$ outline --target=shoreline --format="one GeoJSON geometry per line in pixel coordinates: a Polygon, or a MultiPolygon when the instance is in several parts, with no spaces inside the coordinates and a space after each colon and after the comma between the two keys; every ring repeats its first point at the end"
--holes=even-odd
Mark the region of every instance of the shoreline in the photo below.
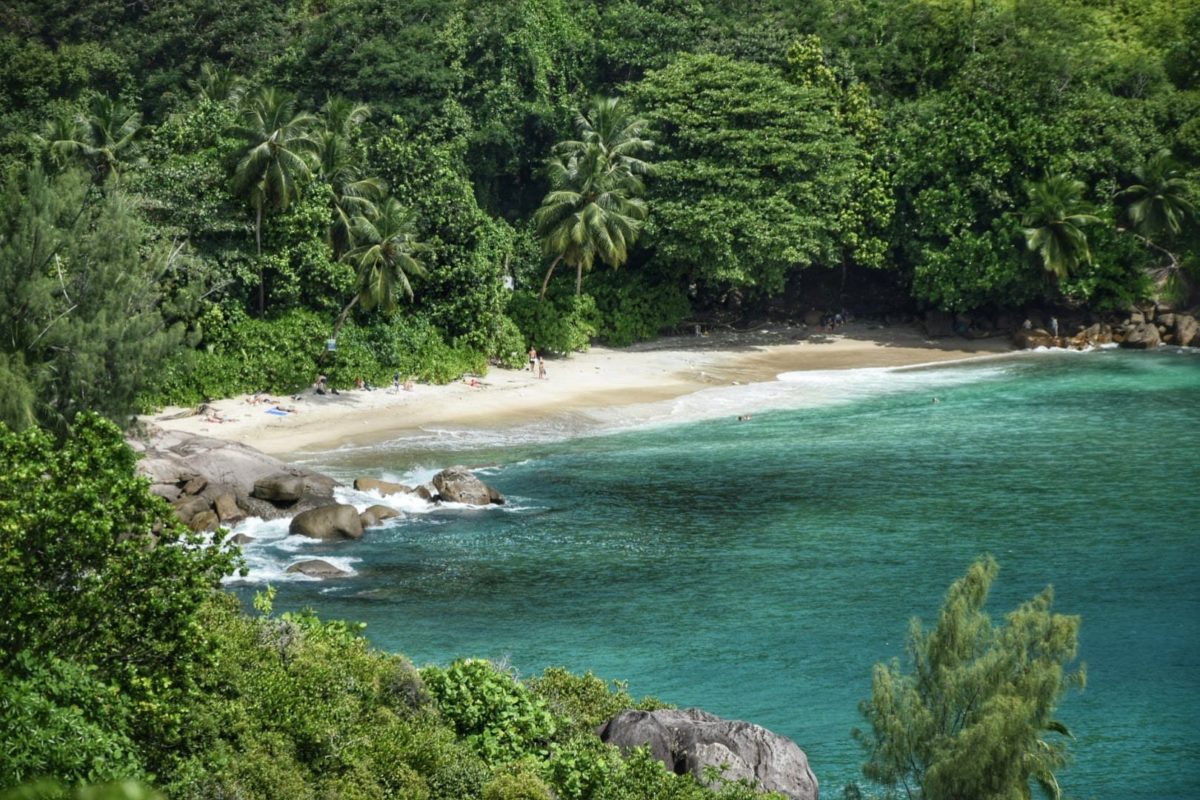
{"type": "Polygon", "coordinates": [[[526,370],[493,367],[474,387],[463,381],[442,385],[417,384],[409,391],[384,388],[320,396],[307,389],[296,399],[272,396],[283,407],[296,409],[285,416],[268,413],[271,404],[254,404],[247,395],[210,402],[223,423],[175,406],[138,419],[149,425],[243,443],[286,461],[351,445],[363,445],[435,427],[473,426],[488,429],[534,424],[577,412],[594,412],[671,400],[717,387],[774,381],[779,374],[787,372],[909,367],[1015,353],[1007,339],[931,339],[913,327],[851,323],[832,333],[810,333],[802,327],[771,323],[755,330],[716,332],[710,335],[666,337],[620,349],[601,347],[546,361],[547,379],[539,379],[526,370]]]}

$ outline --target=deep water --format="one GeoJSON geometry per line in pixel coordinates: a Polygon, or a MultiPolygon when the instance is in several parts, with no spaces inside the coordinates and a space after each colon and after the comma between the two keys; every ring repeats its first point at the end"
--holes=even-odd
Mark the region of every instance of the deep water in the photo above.
{"type": "MultiPolygon", "coordinates": [[[[486,468],[485,478],[513,500],[503,510],[431,509],[409,502],[405,516],[356,543],[329,545],[283,540],[280,524],[249,527],[261,540],[247,549],[255,580],[278,584],[277,608],[312,606],[324,617],[366,621],[372,642],[424,664],[470,655],[504,659],[526,676],[553,664],[629,681],[630,691],[760,724],[793,738],[808,754],[827,798],[860,775],[861,752],[849,733],[860,721],[857,704],[869,695],[872,664],[902,655],[909,617],[933,619],[947,586],[981,553],[993,553],[1002,566],[990,605],[995,618],[1052,583],[1058,611],[1082,615],[1081,658],[1088,663],[1088,687],[1064,699],[1058,715],[1076,733],[1074,764],[1059,776],[1067,795],[1078,798],[1195,798],[1200,791],[1200,352],[1165,350],[1155,353],[1047,353],[919,370],[794,374],[766,386],[738,387],[643,411],[656,424],[564,418],[509,432],[444,431],[375,447],[324,454],[311,462],[338,475],[422,479],[451,462],[486,468]],[[283,566],[303,556],[330,558],[358,573],[345,581],[280,581],[283,566]],[[734,410],[753,410],[752,420],[738,422],[734,410]]],[[[362,506],[373,499],[349,493],[362,506]]]]}

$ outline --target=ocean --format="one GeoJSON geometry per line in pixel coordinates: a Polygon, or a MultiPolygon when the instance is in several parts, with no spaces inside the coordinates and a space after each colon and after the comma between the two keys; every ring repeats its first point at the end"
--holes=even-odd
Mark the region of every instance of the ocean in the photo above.
{"type": "MultiPolygon", "coordinates": [[[[674,401],[603,413],[555,415],[534,425],[500,430],[450,429],[313,455],[304,462],[348,482],[359,475],[419,483],[450,464],[466,464],[509,497],[509,505],[484,510],[430,506],[415,498],[388,499],[404,513],[358,542],[327,544],[286,537],[286,522],[245,524],[250,579],[236,588],[247,599],[268,583],[277,587],[276,609],[312,607],[323,617],[367,622],[370,641],[423,665],[471,655],[503,661],[525,677],[555,665],[628,682],[630,692],[757,723],[793,739],[805,750],[827,798],[861,777],[862,752],[851,736],[876,663],[903,656],[909,618],[933,622],[948,585],[980,554],[992,553],[1002,566],[988,605],[994,620],[1052,583],[1058,612],[1081,615],[1080,658],[1087,663],[1088,686],[1063,698],[1056,715],[1074,732],[1072,765],[1058,775],[1068,797],[1171,800],[1200,797],[1200,351],[1164,348],[1156,352],[1040,352],[928,367],[783,374],[774,382],[712,389],[674,401]],[[288,563],[321,557],[356,573],[351,578],[322,582],[283,574],[288,563]]],[[[346,489],[342,499],[364,507],[380,498],[346,489]]]]}

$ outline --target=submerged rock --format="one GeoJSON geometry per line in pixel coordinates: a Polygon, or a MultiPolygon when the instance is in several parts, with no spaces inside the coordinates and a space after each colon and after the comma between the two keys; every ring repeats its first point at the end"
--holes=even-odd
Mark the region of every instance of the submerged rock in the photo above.
{"type": "Polygon", "coordinates": [[[412,487],[403,484],[385,481],[371,478],[359,477],[354,480],[353,486],[356,490],[363,491],[377,491],[381,495],[385,496],[395,494],[407,494],[413,491],[412,487]]]}
{"type": "Polygon", "coordinates": [[[388,506],[376,504],[369,507],[359,514],[363,528],[375,527],[383,521],[400,516],[400,512],[388,506]]]}
{"type": "Polygon", "coordinates": [[[327,578],[345,576],[351,574],[321,559],[312,559],[292,564],[286,569],[286,573],[298,573],[317,578],[327,578]]]}
{"type": "Polygon", "coordinates": [[[793,741],[752,723],[726,720],[698,709],[687,710],[625,711],[611,719],[597,731],[601,739],[626,751],[648,745],[651,755],[677,774],[690,773],[703,783],[706,766],[723,767],[722,778],[726,780],[749,780],[762,790],[779,792],[794,800],[817,800],[819,793],[818,781],[809,766],[806,755],[793,741]]]}

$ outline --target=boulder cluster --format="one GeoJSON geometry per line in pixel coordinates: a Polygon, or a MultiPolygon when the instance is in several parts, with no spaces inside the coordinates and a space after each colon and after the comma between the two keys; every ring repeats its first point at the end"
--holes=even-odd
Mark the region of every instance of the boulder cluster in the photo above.
{"type": "Polygon", "coordinates": [[[1061,323],[1058,337],[1043,327],[1032,327],[1019,330],[1013,335],[1013,344],[1019,349],[1032,349],[1040,347],[1053,347],[1081,349],[1099,345],[1114,343],[1125,349],[1153,349],[1164,344],[1200,348],[1200,324],[1193,313],[1177,312],[1162,306],[1148,306],[1133,309],[1116,321],[1069,321],[1061,323]],[[1074,330],[1072,334],[1063,334],[1068,330],[1074,330]]]}
{"type": "MultiPolygon", "coordinates": [[[[340,483],[319,473],[289,465],[245,445],[211,437],[154,429],[129,442],[141,456],[137,470],[151,480],[151,491],[170,502],[180,520],[194,531],[212,531],[253,516],[266,520],[290,517],[289,534],[328,541],[361,539],[365,531],[401,514],[396,509],[379,503],[360,512],[352,505],[337,502],[333,493],[340,483]]],[[[474,476],[466,467],[454,466],[437,473],[428,484],[413,487],[366,477],[355,479],[353,488],[382,495],[413,494],[429,502],[446,502],[477,506],[505,503],[503,495],[474,476]]],[[[287,570],[321,578],[347,574],[326,561],[312,560],[295,563],[287,570]]],[[[253,538],[239,533],[232,541],[240,545],[252,542],[253,538]]]]}
{"type": "Polygon", "coordinates": [[[333,493],[338,482],[318,473],[289,465],[245,445],[220,439],[173,431],[155,430],[130,441],[131,447],[141,454],[137,471],[151,480],[151,491],[171,503],[181,521],[195,531],[215,530],[219,526],[228,526],[252,516],[268,520],[292,515],[334,502],[333,493]]]}

